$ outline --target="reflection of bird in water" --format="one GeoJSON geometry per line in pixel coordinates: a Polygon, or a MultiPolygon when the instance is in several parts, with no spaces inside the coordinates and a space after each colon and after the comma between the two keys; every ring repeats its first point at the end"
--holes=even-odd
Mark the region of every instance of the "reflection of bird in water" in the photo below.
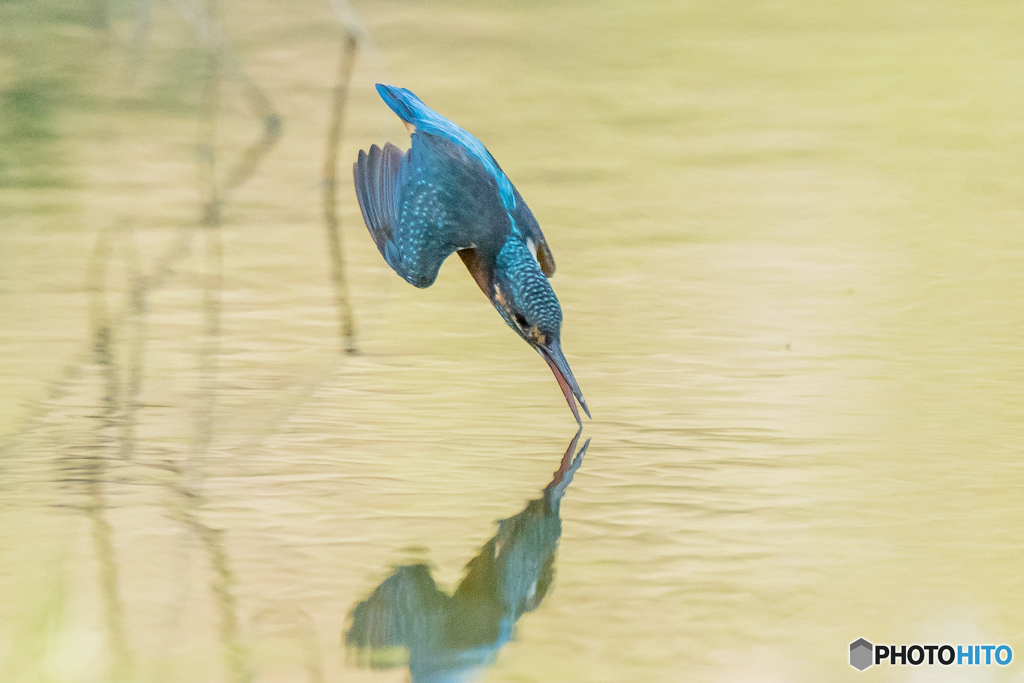
{"type": "Polygon", "coordinates": [[[542,231],[524,200],[479,140],[424,105],[420,99],[406,89],[377,84],[378,93],[412,132],[411,149],[405,153],[389,143],[382,148],[372,144],[368,153],[361,151],[354,167],[355,188],[364,220],[385,261],[401,276],[416,287],[428,287],[435,282],[441,263],[456,250],[475,280],[509,326],[541,354],[551,368],[578,422],[580,418],[574,399],[591,415],[559,344],[562,315],[559,302],[547,280],[556,267],[542,231]]]}
{"type": "Polygon", "coordinates": [[[361,665],[382,669],[408,665],[414,683],[446,683],[472,680],[494,661],[499,650],[512,638],[514,623],[525,613],[536,609],[549,590],[554,576],[554,559],[561,533],[560,502],[589,445],[589,439],[573,458],[580,433],[576,434],[541,499],[530,501],[521,513],[499,522],[498,532],[467,565],[467,573],[451,597],[437,587],[426,564],[400,566],[350,613],[351,624],[345,635],[345,644],[354,649],[361,665]]]}

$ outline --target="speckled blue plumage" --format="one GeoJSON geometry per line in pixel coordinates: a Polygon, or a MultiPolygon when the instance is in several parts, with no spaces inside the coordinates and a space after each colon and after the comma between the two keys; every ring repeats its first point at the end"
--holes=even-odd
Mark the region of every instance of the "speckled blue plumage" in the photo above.
{"type": "MultiPolygon", "coordinates": [[[[529,249],[519,240],[507,240],[498,254],[496,260],[496,270],[503,287],[507,289],[517,308],[531,325],[535,325],[547,335],[559,339],[562,317],[562,313],[558,299],[544,274],[529,249]]],[[[521,326],[504,311],[499,308],[500,312],[508,325],[518,332],[521,326]]]]}

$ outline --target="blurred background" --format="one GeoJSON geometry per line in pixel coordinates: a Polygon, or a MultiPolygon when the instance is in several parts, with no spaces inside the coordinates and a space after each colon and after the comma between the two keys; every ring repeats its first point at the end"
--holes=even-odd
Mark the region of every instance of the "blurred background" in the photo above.
{"type": "Polygon", "coordinates": [[[1008,1],[938,2],[356,2],[351,8],[321,0],[5,0],[0,18],[0,681],[20,682],[181,681],[619,681],[1024,680],[1024,666],[850,668],[849,642],[1007,644],[1024,657],[1024,230],[1024,7],[1008,1]],[[552,282],[564,309],[563,346],[595,419],[585,424],[586,460],[567,467],[576,426],[548,369],[499,319],[456,258],[428,291],[409,287],[386,266],[364,228],[351,186],[351,161],[372,143],[408,146],[408,134],[372,89],[377,81],[405,87],[485,143],[540,220],[559,267],[552,282]],[[342,113],[334,210],[330,170],[332,111],[342,113]]]}

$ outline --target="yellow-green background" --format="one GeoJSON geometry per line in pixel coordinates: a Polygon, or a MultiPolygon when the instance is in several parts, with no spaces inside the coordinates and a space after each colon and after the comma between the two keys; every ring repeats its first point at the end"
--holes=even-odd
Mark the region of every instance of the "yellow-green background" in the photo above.
{"type": "MultiPolygon", "coordinates": [[[[403,680],[403,672],[369,674],[347,664],[339,641],[347,613],[398,561],[427,556],[449,588],[501,518],[514,514],[546,484],[575,427],[542,360],[504,326],[455,258],[429,291],[410,288],[386,267],[362,226],[347,170],[360,147],[409,138],[371,86],[379,81],[406,87],[485,142],[531,206],[556,256],[566,352],[593,413],[591,448],[562,505],[563,531],[554,589],[486,674],[489,681],[623,681],[1024,680],[1024,6],[1017,2],[360,2],[353,6],[366,29],[354,74],[342,150],[341,214],[361,355],[340,356],[320,201],[321,169],[341,29],[328,2],[225,2],[220,27],[241,63],[283,118],[283,135],[249,181],[226,196],[219,237],[200,228],[203,50],[176,4],[155,3],[142,53],[131,52],[136,4],[112,2],[108,31],[97,18],[97,2],[10,1],[0,4],[0,679],[13,682],[109,680],[111,660],[96,528],[108,528],[134,681],[227,681],[216,573],[227,565],[238,632],[258,681],[310,681],[304,661],[313,650],[326,681],[403,680]],[[847,665],[848,643],[862,636],[876,643],[1007,643],[1017,655],[1008,667],[884,667],[858,673],[847,665]],[[111,316],[113,367],[97,365],[89,263],[101,237],[112,244],[102,288],[111,316]],[[118,409],[105,414],[111,386],[123,397],[134,358],[142,369],[134,459],[118,459],[118,409]],[[184,249],[148,296],[143,325],[122,316],[131,274],[153,274],[176,244],[184,249]],[[182,469],[203,496],[190,512],[219,535],[220,561],[184,524],[173,473],[182,469]],[[103,509],[88,510],[88,490],[66,467],[90,456],[104,457],[103,509]],[[204,332],[212,291],[220,312],[216,346],[204,332]],[[211,287],[211,248],[219,243],[221,287],[211,287]]],[[[236,81],[227,80],[217,115],[217,159],[222,174],[261,131],[236,81]]]]}

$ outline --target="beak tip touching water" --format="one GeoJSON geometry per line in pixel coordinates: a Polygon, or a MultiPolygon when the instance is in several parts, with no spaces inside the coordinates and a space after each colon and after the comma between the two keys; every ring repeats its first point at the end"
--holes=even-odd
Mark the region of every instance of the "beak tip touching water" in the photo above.
{"type": "Polygon", "coordinates": [[[585,400],[581,394],[577,396],[577,397],[581,406],[588,418],[588,419],[592,419],[591,414],[585,400]]]}
{"type": "Polygon", "coordinates": [[[561,349],[558,340],[548,345],[540,345],[536,347],[551,369],[578,423],[582,428],[582,421],[576,405],[577,401],[584,411],[588,418],[592,419],[590,411],[561,349]]]}

